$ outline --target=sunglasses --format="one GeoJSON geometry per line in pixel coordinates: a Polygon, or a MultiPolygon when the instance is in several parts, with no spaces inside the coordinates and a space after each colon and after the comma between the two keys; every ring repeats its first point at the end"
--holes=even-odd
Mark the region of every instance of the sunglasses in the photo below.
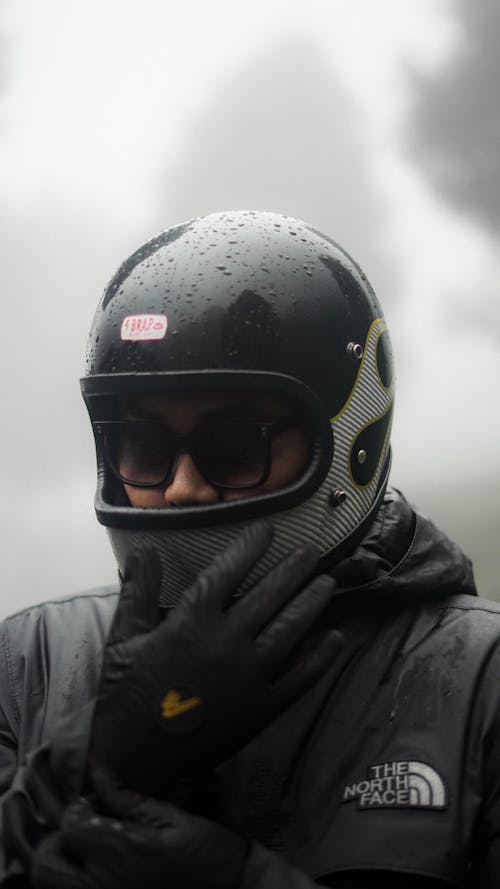
{"type": "Polygon", "coordinates": [[[126,484],[138,487],[155,487],[168,484],[172,477],[179,453],[188,453],[205,480],[218,489],[237,490],[253,488],[265,482],[269,475],[271,464],[271,446],[273,437],[300,424],[298,417],[290,416],[269,422],[224,422],[200,425],[187,434],[174,433],[158,422],[146,420],[117,420],[95,421],[94,426],[102,440],[105,458],[113,474],[126,484]]]}

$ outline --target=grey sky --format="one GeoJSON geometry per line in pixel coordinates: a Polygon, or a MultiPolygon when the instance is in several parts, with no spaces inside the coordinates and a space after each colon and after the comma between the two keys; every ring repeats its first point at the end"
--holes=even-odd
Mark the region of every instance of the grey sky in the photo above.
{"type": "Polygon", "coordinates": [[[437,188],[459,208],[472,213],[487,227],[493,228],[498,235],[500,228],[500,59],[498,48],[500,29],[500,6],[496,0],[458,0],[456,7],[460,17],[461,31],[458,46],[437,77],[431,74],[415,76],[416,96],[415,114],[408,133],[409,143],[413,145],[416,156],[437,188]]]}

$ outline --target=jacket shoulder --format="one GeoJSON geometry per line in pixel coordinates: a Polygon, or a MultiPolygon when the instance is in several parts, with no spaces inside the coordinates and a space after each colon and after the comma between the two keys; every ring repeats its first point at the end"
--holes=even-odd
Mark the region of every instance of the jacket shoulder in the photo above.
{"type": "Polygon", "coordinates": [[[483,646],[487,649],[492,645],[500,643],[500,602],[464,595],[456,595],[443,600],[441,604],[441,625],[449,625],[453,627],[470,627],[471,638],[475,640],[476,645],[483,646]]]}
{"type": "Polygon", "coordinates": [[[103,626],[107,627],[116,607],[119,591],[118,587],[106,586],[93,589],[59,599],[51,600],[29,606],[4,618],[0,625],[2,635],[12,641],[17,640],[24,649],[32,643],[34,635],[38,635],[42,629],[47,632],[64,631],[72,636],[75,631],[83,631],[89,627],[94,627],[97,631],[103,626]]]}
{"type": "Polygon", "coordinates": [[[26,620],[41,613],[48,613],[82,608],[86,610],[94,605],[97,609],[106,608],[106,601],[116,599],[119,592],[118,586],[110,585],[104,585],[59,598],[47,600],[27,606],[6,616],[2,619],[1,624],[8,624],[26,620]]]}
{"type": "Polygon", "coordinates": [[[496,601],[468,595],[457,595],[451,597],[447,602],[445,599],[445,607],[460,611],[476,613],[479,615],[491,615],[495,621],[496,614],[496,620],[500,622],[500,601],[496,601]]]}
{"type": "Polygon", "coordinates": [[[26,706],[26,697],[35,694],[45,700],[45,707],[54,694],[66,700],[74,699],[77,691],[85,696],[85,689],[94,686],[98,674],[104,645],[118,600],[119,590],[113,587],[102,587],[79,594],[31,606],[9,616],[0,623],[0,707],[11,725],[19,725],[26,706]]]}

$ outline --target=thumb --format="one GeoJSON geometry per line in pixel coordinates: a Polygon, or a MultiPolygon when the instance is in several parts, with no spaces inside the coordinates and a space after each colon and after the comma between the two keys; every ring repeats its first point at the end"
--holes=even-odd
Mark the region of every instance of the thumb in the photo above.
{"type": "Polygon", "coordinates": [[[161,579],[161,561],[157,552],[152,546],[145,546],[141,548],[136,548],[128,558],[125,567],[125,572],[118,603],[107,641],[108,647],[126,640],[134,636],[146,633],[155,628],[159,622],[159,609],[158,605],[161,579]]]}
{"type": "Polygon", "coordinates": [[[166,802],[148,797],[124,787],[107,769],[96,767],[92,769],[91,777],[93,789],[100,804],[107,814],[113,817],[130,821],[151,827],[164,828],[172,826],[176,820],[177,809],[166,802]]]}
{"type": "Polygon", "coordinates": [[[94,885],[76,864],[65,855],[62,846],[62,835],[59,831],[49,835],[38,847],[33,857],[30,884],[39,889],[93,889],[94,885]]]}

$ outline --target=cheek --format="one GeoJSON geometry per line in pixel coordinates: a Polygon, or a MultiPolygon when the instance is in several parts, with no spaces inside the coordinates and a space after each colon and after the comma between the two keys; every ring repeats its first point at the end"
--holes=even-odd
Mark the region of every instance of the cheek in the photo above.
{"type": "Polygon", "coordinates": [[[305,433],[301,430],[291,430],[287,435],[273,443],[271,472],[265,486],[274,489],[289,484],[300,476],[308,464],[310,452],[310,446],[305,433]]]}
{"type": "Polygon", "coordinates": [[[299,477],[306,468],[309,461],[311,448],[307,436],[303,430],[292,430],[274,441],[272,447],[272,458],[271,469],[268,479],[264,484],[249,491],[230,491],[224,492],[223,499],[227,501],[253,497],[262,493],[274,491],[286,486],[299,477]]]}

